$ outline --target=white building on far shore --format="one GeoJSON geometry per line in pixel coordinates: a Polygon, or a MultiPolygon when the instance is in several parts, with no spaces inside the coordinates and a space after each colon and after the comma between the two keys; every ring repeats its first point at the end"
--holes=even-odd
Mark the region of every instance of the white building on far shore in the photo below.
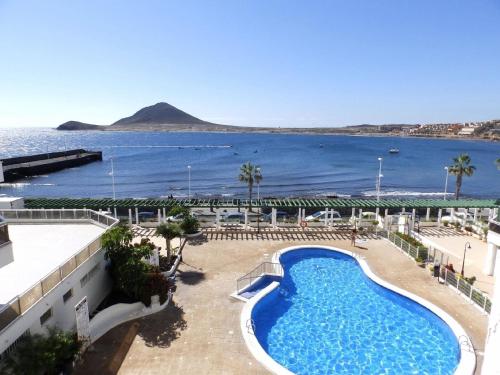
{"type": "Polygon", "coordinates": [[[0,209],[0,307],[0,357],[14,348],[18,339],[24,335],[44,332],[48,326],[54,326],[64,330],[74,330],[76,323],[75,306],[83,297],[87,297],[89,311],[92,312],[102,301],[111,289],[111,282],[106,269],[106,263],[101,245],[101,236],[108,228],[117,224],[117,219],[89,210],[48,210],[0,209]]]}

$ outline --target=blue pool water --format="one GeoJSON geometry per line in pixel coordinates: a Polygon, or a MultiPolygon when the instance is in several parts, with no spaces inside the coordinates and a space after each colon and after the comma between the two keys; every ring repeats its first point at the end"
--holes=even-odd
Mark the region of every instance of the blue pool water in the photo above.
{"type": "Polygon", "coordinates": [[[256,329],[255,334],[262,347],[276,361],[296,374],[452,374],[457,366],[460,358],[458,342],[447,324],[432,312],[416,302],[378,285],[366,276],[355,259],[342,253],[320,249],[301,249],[285,253],[279,258],[285,269],[285,275],[279,287],[259,301],[252,311],[256,329]]]}

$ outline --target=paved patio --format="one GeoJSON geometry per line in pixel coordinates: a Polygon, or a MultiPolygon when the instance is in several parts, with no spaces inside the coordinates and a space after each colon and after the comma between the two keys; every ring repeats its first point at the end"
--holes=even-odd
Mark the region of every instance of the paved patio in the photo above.
{"type": "MultiPolygon", "coordinates": [[[[78,369],[77,374],[101,373],[106,374],[174,374],[178,373],[199,374],[263,374],[268,373],[251,355],[244,344],[239,326],[239,316],[244,303],[228,297],[236,288],[236,279],[249,271],[261,262],[267,259],[276,251],[288,246],[314,244],[334,246],[355,251],[365,256],[373,271],[388,281],[425,298],[447,311],[463,326],[470,336],[477,351],[482,352],[486,333],[487,317],[448,287],[438,284],[427,271],[416,266],[414,262],[401,253],[387,241],[371,238],[359,248],[351,248],[347,234],[283,235],[269,234],[262,236],[255,234],[210,234],[204,241],[186,244],[183,253],[183,263],[180,267],[177,279],[177,290],[174,296],[174,303],[164,311],[149,317],[138,320],[139,326],[133,326],[134,322],[126,323],[112,330],[95,344],[93,350],[85,356],[84,362],[78,369]]],[[[478,373],[483,358],[478,355],[478,373]]]]}
{"type": "Polygon", "coordinates": [[[465,259],[464,274],[467,277],[475,276],[477,279],[474,286],[487,293],[491,296],[493,292],[494,280],[494,276],[488,276],[483,273],[483,268],[487,253],[487,243],[474,237],[458,232],[454,229],[445,227],[439,228],[435,227],[422,229],[420,234],[424,236],[439,246],[445,249],[450,256],[450,263],[454,264],[455,271],[460,272],[463,258],[464,248],[467,241],[471,244],[471,249],[467,250],[465,259]]]}

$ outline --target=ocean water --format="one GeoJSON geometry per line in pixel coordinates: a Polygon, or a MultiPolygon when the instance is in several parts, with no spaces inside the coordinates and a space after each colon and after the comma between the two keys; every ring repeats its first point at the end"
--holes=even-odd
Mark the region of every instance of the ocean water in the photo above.
{"type": "MultiPolygon", "coordinates": [[[[9,184],[0,184],[0,194],[31,196],[112,197],[112,186],[110,157],[114,158],[116,197],[157,197],[171,195],[184,198],[188,193],[188,165],[191,166],[191,196],[245,197],[247,193],[246,187],[238,181],[239,165],[248,161],[260,165],[264,178],[259,189],[261,196],[324,196],[329,195],[374,196],[379,164],[377,157],[383,157],[381,192],[383,196],[442,197],[445,183],[444,165],[450,165],[452,157],[468,151],[477,170],[473,177],[464,178],[463,193],[471,197],[500,197],[500,174],[493,161],[500,156],[500,144],[481,141],[465,141],[415,138],[258,134],[131,132],[63,132],[50,129],[0,129],[0,158],[76,148],[103,150],[103,161],[42,176],[35,177],[9,184]],[[392,155],[387,152],[392,146],[400,149],[400,154],[392,155]]],[[[454,190],[454,176],[449,177],[448,193],[454,190]]]]}
{"type": "Polygon", "coordinates": [[[367,277],[353,258],[337,252],[319,249],[305,249],[285,253],[280,259],[284,266],[285,274],[280,286],[256,304],[252,312],[256,336],[263,349],[276,361],[296,374],[422,374],[437,375],[452,374],[457,366],[460,358],[458,342],[450,328],[437,316],[419,304],[409,299],[380,286],[367,277]]]}

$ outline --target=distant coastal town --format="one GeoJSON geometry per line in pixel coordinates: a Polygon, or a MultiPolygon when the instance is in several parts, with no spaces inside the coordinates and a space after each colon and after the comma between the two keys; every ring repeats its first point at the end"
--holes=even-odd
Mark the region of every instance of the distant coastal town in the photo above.
{"type": "Polygon", "coordinates": [[[416,136],[420,136],[464,138],[481,138],[495,140],[500,140],[500,120],[490,120],[488,121],[479,122],[457,123],[420,124],[410,128],[406,128],[399,131],[400,135],[416,136]]]}

